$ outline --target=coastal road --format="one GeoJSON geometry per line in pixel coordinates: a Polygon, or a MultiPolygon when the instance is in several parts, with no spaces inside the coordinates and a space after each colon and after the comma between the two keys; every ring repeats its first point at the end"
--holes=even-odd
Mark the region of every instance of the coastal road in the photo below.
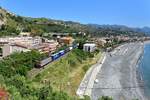
{"type": "Polygon", "coordinates": [[[103,64],[102,65],[101,69],[98,73],[96,77],[96,79],[99,81],[94,83],[93,87],[90,87],[92,92],[91,91],[91,96],[92,100],[97,100],[99,97],[104,96],[110,96],[115,100],[129,100],[136,99],[143,100],[147,100],[144,95],[143,92],[143,87],[140,82],[138,78],[139,75],[137,73],[137,64],[140,57],[143,52],[143,44],[141,43],[128,43],[116,48],[116,49],[111,52],[106,54],[106,58],[103,64]]]}

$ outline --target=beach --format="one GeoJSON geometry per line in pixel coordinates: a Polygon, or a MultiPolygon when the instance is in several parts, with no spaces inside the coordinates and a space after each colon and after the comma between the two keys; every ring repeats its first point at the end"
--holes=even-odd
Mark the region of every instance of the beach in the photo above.
{"type": "Polygon", "coordinates": [[[140,58],[143,53],[143,48],[144,44],[142,43],[128,43],[126,44],[125,44],[116,48],[116,49],[111,52],[106,54],[106,59],[102,66],[101,70],[99,72],[96,77],[99,81],[98,83],[94,83],[93,87],[87,87],[92,89],[91,96],[92,100],[97,100],[99,97],[104,96],[110,96],[115,100],[130,100],[134,99],[145,100],[149,100],[145,97],[143,87],[143,82],[141,79],[139,74],[137,70],[137,65],[140,58]]]}
{"type": "MultiPolygon", "coordinates": [[[[91,97],[92,100],[98,100],[99,97],[104,96],[109,96],[113,98],[113,100],[131,100],[135,99],[142,100],[148,100],[144,93],[144,84],[141,73],[140,72],[138,68],[139,68],[139,63],[144,51],[144,47],[145,43],[137,42],[133,43],[127,43],[120,46],[116,48],[111,52],[106,52],[104,55],[103,59],[101,58],[99,62],[91,67],[87,73],[86,74],[80,85],[78,90],[77,91],[77,95],[80,95],[78,96],[83,97],[83,95],[87,95],[91,97]],[[98,80],[98,82],[95,82],[95,80],[98,80]]],[[[148,43],[150,42],[145,42],[148,43]]]]}

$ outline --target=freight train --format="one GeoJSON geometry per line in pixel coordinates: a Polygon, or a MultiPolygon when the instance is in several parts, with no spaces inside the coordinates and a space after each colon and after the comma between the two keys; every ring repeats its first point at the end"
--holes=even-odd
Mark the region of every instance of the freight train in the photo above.
{"type": "Polygon", "coordinates": [[[77,45],[73,45],[69,47],[54,54],[53,54],[47,58],[43,60],[37,62],[35,66],[37,68],[41,68],[50,63],[56,60],[64,55],[73,49],[77,48],[79,46],[77,45]]]}

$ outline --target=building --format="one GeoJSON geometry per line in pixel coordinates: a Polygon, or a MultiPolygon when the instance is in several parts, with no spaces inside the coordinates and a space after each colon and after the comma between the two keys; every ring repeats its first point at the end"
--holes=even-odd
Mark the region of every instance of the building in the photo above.
{"type": "Polygon", "coordinates": [[[26,52],[32,50],[36,50],[41,52],[42,53],[50,53],[54,52],[57,48],[57,46],[60,44],[56,41],[52,40],[48,40],[42,41],[44,40],[40,37],[34,37],[26,36],[22,36],[20,37],[10,37],[0,38],[0,45],[1,43],[0,48],[2,49],[1,51],[3,52],[0,52],[0,56],[3,57],[5,57],[13,53],[14,52],[26,52]]]}
{"type": "Polygon", "coordinates": [[[37,45],[41,43],[42,43],[42,41],[41,37],[27,37],[29,36],[25,37],[21,36],[22,37],[8,37],[0,38],[0,44],[4,44],[13,43],[18,43],[28,45],[32,45],[30,46],[34,45],[37,45]]]}
{"type": "Polygon", "coordinates": [[[50,52],[54,52],[57,48],[59,44],[58,42],[53,40],[50,40],[46,42],[48,45],[49,50],[50,48],[50,52]]]}
{"type": "Polygon", "coordinates": [[[5,57],[15,52],[25,52],[30,51],[30,50],[23,46],[15,44],[6,44],[3,46],[2,53],[2,57],[5,57]]]}
{"type": "Polygon", "coordinates": [[[89,52],[94,52],[96,48],[96,44],[92,43],[87,43],[83,45],[83,50],[89,52]]]}
{"type": "Polygon", "coordinates": [[[102,38],[97,38],[99,39],[95,39],[96,44],[100,47],[104,47],[107,42],[106,40],[102,38]]]}
{"type": "Polygon", "coordinates": [[[51,34],[53,38],[57,38],[58,36],[61,37],[65,37],[69,35],[69,33],[51,33],[51,34]]]}
{"type": "Polygon", "coordinates": [[[67,45],[71,45],[73,43],[74,39],[73,38],[68,36],[69,37],[64,37],[60,38],[59,42],[67,45]]]}
{"type": "Polygon", "coordinates": [[[56,48],[57,50],[58,42],[52,42],[50,43],[43,43],[41,44],[41,48],[38,48],[39,51],[43,53],[51,53],[55,52],[56,48]]]}
{"type": "Polygon", "coordinates": [[[102,47],[106,45],[105,44],[108,42],[106,40],[102,39],[100,40],[99,41],[99,42],[102,47]]]}

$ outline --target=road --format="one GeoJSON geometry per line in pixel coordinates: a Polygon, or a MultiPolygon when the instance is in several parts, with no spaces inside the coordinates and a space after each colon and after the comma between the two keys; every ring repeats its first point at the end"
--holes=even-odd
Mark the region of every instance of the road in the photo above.
{"type": "Polygon", "coordinates": [[[83,98],[84,95],[86,95],[90,96],[92,91],[92,89],[88,87],[93,87],[95,78],[96,78],[97,73],[98,73],[101,68],[102,64],[105,60],[106,59],[105,54],[104,52],[100,57],[100,58],[97,62],[96,64],[92,65],[88,71],[86,73],[78,88],[76,93],[79,97],[83,98]]]}
{"type": "Polygon", "coordinates": [[[139,76],[137,73],[137,62],[139,59],[143,51],[143,44],[141,43],[131,43],[129,44],[125,44],[117,48],[113,51],[109,53],[106,54],[106,58],[104,63],[102,65],[101,69],[98,73],[96,77],[96,78],[99,82],[97,83],[95,82],[93,87],[87,87],[92,89],[90,90],[92,91],[90,97],[91,95],[92,100],[96,100],[101,96],[109,96],[113,97],[114,100],[130,100],[139,98],[137,99],[141,100],[147,100],[143,94],[143,90],[141,84],[142,84],[141,81],[139,81],[137,77],[139,76]]]}

